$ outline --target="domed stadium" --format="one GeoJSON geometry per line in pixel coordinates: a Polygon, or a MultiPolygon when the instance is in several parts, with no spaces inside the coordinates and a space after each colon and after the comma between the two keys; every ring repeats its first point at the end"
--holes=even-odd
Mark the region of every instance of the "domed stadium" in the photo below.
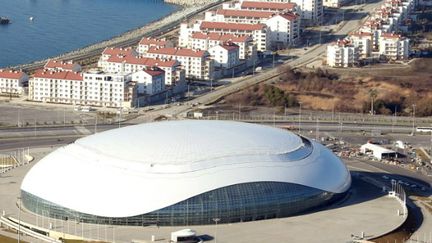
{"type": "Polygon", "coordinates": [[[111,130],[82,138],[51,153],[34,165],[25,177],[21,186],[21,199],[25,208],[37,214],[54,218],[99,224],[176,226],[213,224],[215,219],[220,223],[242,222],[291,216],[327,205],[342,197],[350,187],[351,177],[343,162],[324,146],[309,139],[279,128],[245,123],[224,121],[187,121],[169,121],[143,124],[111,130]]]}

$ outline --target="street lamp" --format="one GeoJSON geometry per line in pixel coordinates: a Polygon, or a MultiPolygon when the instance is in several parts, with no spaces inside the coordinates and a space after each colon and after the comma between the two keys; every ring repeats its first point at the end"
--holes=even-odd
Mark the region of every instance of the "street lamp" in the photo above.
{"type": "Polygon", "coordinates": [[[20,217],[21,213],[21,197],[17,197],[18,203],[19,212],[18,219],[19,217],[18,224],[18,233],[17,231],[18,237],[18,243],[20,243],[20,235],[21,231],[20,233],[21,219],[20,217]]]}
{"type": "Polygon", "coordinates": [[[215,243],[217,243],[217,225],[220,220],[220,218],[215,218],[211,219],[215,222],[215,233],[214,240],[215,238],[215,243]]]}
{"type": "Polygon", "coordinates": [[[414,104],[412,104],[413,109],[412,114],[412,135],[416,134],[415,133],[415,109],[416,105],[414,104]]]}
{"type": "Polygon", "coordinates": [[[300,135],[301,131],[301,108],[302,102],[299,102],[299,112],[298,127],[298,132],[300,135]]]}

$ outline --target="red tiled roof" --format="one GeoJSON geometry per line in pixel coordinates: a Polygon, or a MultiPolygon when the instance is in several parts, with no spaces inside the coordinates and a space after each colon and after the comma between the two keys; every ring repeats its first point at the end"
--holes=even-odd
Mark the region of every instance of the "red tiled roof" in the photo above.
{"type": "Polygon", "coordinates": [[[362,37],[371,37],[372,35],[373,34],[369,32],[359,31],[357,32],[355,32],[350,34],[351,36],[362,37]]]}
{"type": "Polygon", "coordinates": [[[159,54],[175,56],[197,57],[203,57],[206,55],[206,51],[196,50],[185,48],[154,48],[154,47],[149,49],[148,53],[159,54]]]}
{"type": "Polygon", "coordinates": [[[167,44],[167,41],[164,39],[159,39],[147,37],[147,39],[145,36],[144,39],[143,37],[139,43],[141,45],[152,45],[163,46],[167,44]]]}
{"type": "Polygon", "coordinates": [[[118,48],[108,47],[101,53],[104,55],[126,55],[132,53],[132,51],[133,51],[131,47],[127,48],[118,48]]]}
{"type": "Polygon", "coordinates": [[[352,44],[349,40],[345,39],[339,40],[338,38],[338,40],[331,43],[331,45],[336,45],[340,47],[351,46],[352,44]]]}
{"type": "Polygon", "coordinates": [[[383,38],[390,39],[398,39],[402,37],[401,35],[396,34],[392,33],[388,33],[384,32],[385,33],[381,33],[381,37],[383,38]]]}
{"type": "Polygon", "coordinates": [[[220,45],[220,46],[225,49],[229,51],[239,49],[239,46],[231,42],[226,42],[220,45]]]}
{"type": "Polygon", "coordinates": [[[294,3],[289,3],[269,2],[265,2],[247,1],[243,1],[241,8],[251,8],[262,9],[279,10],[292,10],[297,5],[294,3]]]}
{"type": "Polygon", "coordinates": [[[242,17],[262,18],[268,18],[275,14],[273,13],[275,12],[261,11],[242,10],[222,9],[218,9],[216,12],[216,14],[227,16],[242,17]]]}
{"type": "Polygon", "coordinates": [[[46,70],[40,69],[42,70],[38,70],[34,73],[33,77],[38,78],[54,79],[65,80],[69,80],[82,81],[83,79],[82,73],[77,72],[65,71],[52,71],[46,70]]]}
{"type": "Polygon", "coordinates": [[[120,63],[124,62],[128,64],[132,64],[139,65],[148,66],[169,67],[177,66],[178,62],[175,60],[157,59],[153,58],[141,57],[137,57],[131,54],[127,55],[122,55],[110,56],[107,61],[108,62],[120,63]]]}
{"type": "Polygon", "coordinates": [[[143,71],[150,75],[154,77],[155,76],[159,76],[165,73],[163,72],[165,71],[158,69],[144,69],[143,71]]]}
{"type": "Polygon", "coordinates": [[[224,41],[241,42],[245,42],[249,40],[251,40],[251,36],[247,35],[243,35],[225,34],[217,33],[213,32],[207,33],[200,32],[196,32],[192,34],[192,38],[197,39],[202,39],[217,40],[224,41]]]}
{"type": "Polygon", "coordinates": [[[9,79],[20,79],[25,73],[20,71],[6,70],[4,70],[0,69],[0,78],[9,79]]]}
{"type": "Polygon", "coordinates": [[[238,30],[249,31],[260,30],[264,28],[266,26],[263,24],[243,24],[235,23],[215,22],[211,22],[203,21],[201,24],[200,29],[215,29],[234,30],[238,30]]]}
{"type": "Polygon", "coordinates": [[[293,13],[282,13],[284,14],[280,14],[278,15],[284,18],[289,21],[293,21],[297,19],[298,19],[298,15],[297,15],[293,13]]]}
{"type": "Polygon", "coordinates": [[[45,64],[44,68],[46,69],[51,68],[49,69],[60,68],[67,70],[72,70],[75,64],[74,63],[70,61],[71,62],[66,62],[58,60],[50,60],[45,64]]]}

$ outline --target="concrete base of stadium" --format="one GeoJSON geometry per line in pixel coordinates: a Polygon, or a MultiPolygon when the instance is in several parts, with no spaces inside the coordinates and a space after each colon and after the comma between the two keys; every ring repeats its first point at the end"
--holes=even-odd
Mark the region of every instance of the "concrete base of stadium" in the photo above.
{"type": "MultiPolygon", "coordinates": [[[[14,169],[4,174],[0,174],[0,210],[8,217],[21,220],[25,225],[49,232],[52,237],[96,240],[104,242],[151,242],[152,235],[157,242],[170,242],[170,233],[181,229],[190,228],[194,230],[207,242],[312,242],[347,242],[358,236],[363,236],[367,239],[374,238],[394,230],[404,222],[406,217],[402,215],[403,209],[401,205],[395,198],[391,198],[379,188],[353,176],[353,183],[348,196],[343,200],[329,207],[305,214],[286,218],[229,224],[225,224],[198,226],[168,227],[159,227],[155,226],[141,227],[102,225],[87,224],[77,223],[73,221],[64,221],[38,216],[24,210],[19,213],[18,200],[21,182],[28,170],[40,159],[50,152],[53,148],[31,150],[36,162],[14,169]]],[[[32,238],[31,242],[39,242],[32,238]]]]}

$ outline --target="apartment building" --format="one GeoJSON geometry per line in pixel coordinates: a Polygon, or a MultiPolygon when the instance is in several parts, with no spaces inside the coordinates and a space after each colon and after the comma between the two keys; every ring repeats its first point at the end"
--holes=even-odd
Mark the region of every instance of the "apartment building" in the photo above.
{"type": "Polygon", "coordinates": [[[63,71],[37,70],[29,82],[29,100],[52,103],[58,103],[78,105],[113,107],[125,107],[129,108],[134,106],[136,97],[136,90],[135,83],[130,82],[130,75],[113,74],[107,73],[101,71],[93,70],[83,73],[63,71]]]}
{"type": "Polygon", "coordinates": [[[349,39],[354,46],[358,48],[359,54],[359,58],[362,59],[370,57],[373,47],[373,33],[368,32],[364,32],[358,31],[360,32],[355,32],[349,35],[348,39],[349,39]]]}
{"type": "Polygon", "coordinates": [[[273,16],[266,21],[266,25],[268,26],[269,30],[269,39],[271,43],[272,48],[275,49],[285,48],[286,47],[295,45],[298,41],[300,37],[300,17],[293,13],[281,13],[273,16]]]}
{"type": "Polygon", "coordinates": [[[163,48],[168,47],[174,47],[174,46],[173,42],[170,41],[165,38],[158,39],[149,37],[146,37],[142,38],[138,45],[137,50],[137,52],[141,54],[147,52],[150,48],[155,47],[163,48]]]}
{"type": "Polygon", "coordinates": [[[223,5],[228,8],[230,7],[258,11],[270,11],[279,13],[284,12],[291,12],[300,14],[302,20],[303,18],[306,24],[317,24],[322,22],[323,14],[323,4],[322,0],[270,0],[266,1],[258,0],[249,0],[247,1],[242,1],[237,5],[223,5]]]}
{"type": "Polygon", "coordinates": [[[239,46],[231,42],[226,42],[212,47],[208,50],[212,57],[214,61],[214,64],[215,68],[219,68],[230,69],[239,65],[240,64],[239,55],[239,46]]]}
{"type": "Polygon", "coordinates": [[[355,66],[358,62],[358,55],[359,57],[358,51],[358,47],[356,47],[351,43],[347,40],[339,40],[337,41],[332,43],[327,46],[327,65],[331,67],[350,67],[355,66]]]}
{"type": "Polygon", "coordinates": [[[192,34],[192,35],[187,47],[194,49],[207,50],[212,47],[219,45],[226,42],[231,42],[239,46],[239,60],[256,60],[257,56],[257,50],[256,46],[253,42],[253,37],[246,35],[240,35],[226,34],[214,33],[196,32],[192,34]]]}
{"type": "Polygon", "coordinates": [[[224,34],[245,35],[249,35],[253,37],[254,42],[257,46],[257,51],[264,51],[268,50],[270,45],[268,37],[268,29],[266,25],[262,24],[241,24],[235,23],[215,22],[211,22],[203,21],[199,26],[199,30],[203,32],[211,32],[224,34]]]}
{"type": "Polygon", "coordinates": [[[162,69],[155,67],[145,68],[143,70],[135,72],[130,76],[132,76],[131,80],[137,84],[137,92],[138,96],[145,95],[152,95],[160,93],[165,91],[165,76],[164,78],[165,73],[162,69]]]}
{"type": "Polygon", "coordinates": [[[67,62],[59,60],[50,60],[44,65],[44,69],[52,71],[63,71],[80,72],[82,71],[82,67],[78,64],[77,63],[73,63],[73,61],[67,61],[67,62]]]}
{"type": "Polygon", "coordinates": [[[403,60],[408,59],[409,55],[409,39],[397,34],[391,33],[382,33],[379,38],[379,54],[383,57],[389,60],[403,60]]]}
{"type": "Polygon", "coordinates": [[[0,95],[4,95],[15,96],[22,95],[24,90],[23,88],[26,83],[28,82],[29,78],[29,76],[25,73],[21,71],[8,70],[4,70],[0,69],[0,95]]]}
{"type": "Polygon", "coordinates": [[[176,60],[181,63],[182,66],[185,71],[185,76],[190,79],[207,80],[213,79],[213,61],[210,57],[210,55],[207,51],[190,49],[186,48],[150,48],[147,52],[143,54],[145,57],[163,59],[176,60]]]}
{"type": "Polygon", "coordinates": [[[102,69],[104,70],[108,70],[109,69],[107,61],[110,57],[115,56],[138,56],[138,54],[135,49],[131,48],[132,47],[126,48],[120,48],[109,47],[105,48],[101,55],[101,57],[99,58],[97,66],[102,69]]]}

